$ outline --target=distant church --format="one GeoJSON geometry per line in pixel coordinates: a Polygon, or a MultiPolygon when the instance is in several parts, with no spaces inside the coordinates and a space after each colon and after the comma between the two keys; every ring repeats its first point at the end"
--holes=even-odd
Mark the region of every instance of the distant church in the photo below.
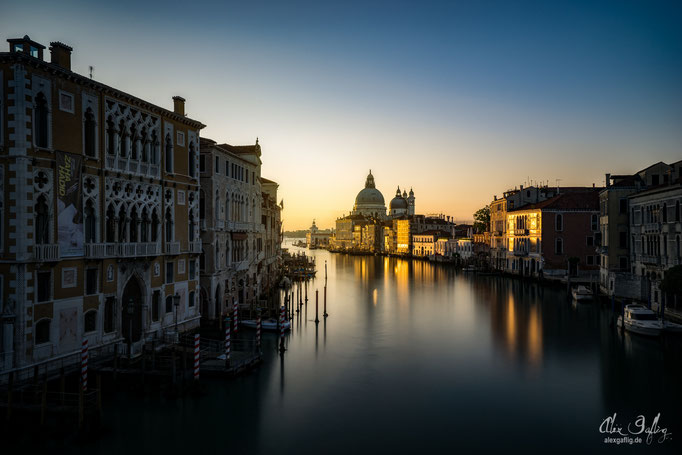
{"type": "Polygon", "coordinates": [[[374,177],[370,171],[366,179],[365,187],[360,191],[356,197],[354,206],[351,215],[358,215],[366,217],[372,217],[380,219],[397,218],[405,215],[410,216],[415,214],[415,198],[413,190],[410,188],[409,197],[406,191],[401,194],[399,186],[396,192],[396,196],[391,201],[389,205],[389,212],[387,217],[385,201],[381,192],[376,189],[374,177]]]}

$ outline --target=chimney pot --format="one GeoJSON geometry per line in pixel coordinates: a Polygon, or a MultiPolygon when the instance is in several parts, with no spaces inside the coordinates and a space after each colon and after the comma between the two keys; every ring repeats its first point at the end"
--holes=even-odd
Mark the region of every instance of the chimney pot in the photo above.
{"type": "Polygon", "coordinates": [[[605,175],[605,179],[606,187],[609,187],[610,185],[610,179],[611,175],[610,173],[606,173],[605,175]]]}
{"type": "Polygon", "coordinates": [[[56,41],[50,43],[51,63],[70,71],[71,69],[71,54],[73,49],[69,46],[60,42],[56,41]]]}
{"type": "Polygon", "coordinates": [[[174,112],[179,115],[184,116],[185,116],[185,101],[186,101],[183,97],[179,96],[175,96],[173,97],[174,107],[174,112]]]}

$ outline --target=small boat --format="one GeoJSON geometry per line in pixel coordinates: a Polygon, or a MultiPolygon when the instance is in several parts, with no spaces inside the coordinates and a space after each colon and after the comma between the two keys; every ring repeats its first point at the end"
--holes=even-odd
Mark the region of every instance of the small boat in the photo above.
{"type": "Polygon", "coordinates": [[[572,293],[573,299],[577,301],[588,300],[592,299],[593,295],[592,291],[588,288],[584,286],[580,285],[572,289],[572,293]]]}
{"type": "MultiPolygon", "coordinates": [[[[274,318],[269,318],[261,320],[261,327],[263,331],[278,331],[279,327],[278,320],[274,318]]],[[[242,320],[239,325],[249,328],[256,329],[257,321],[255,320],[242,320]]],[[[284,321],[284,327],[285,331],[290,330],[291,324],[289,321],[284,321]]]]}
{"type": "Polygon", "coordinates": [[[675,333],[682,333],[682,324],[675,323],[668,321],[662,321],[663,326],[663,330],[666,332],[675,333]]]}
{"type": "Polygon", "coordinates": [[[623,327],[623,319],[624,319],[624,329],[635,333],[650,336],[659,336],[663,329],[663,323],[657,317],[653,311],[639,304],[628,304],[624,310],[624,317],[619,315],[617,322],[617,327],[623,327]]]}

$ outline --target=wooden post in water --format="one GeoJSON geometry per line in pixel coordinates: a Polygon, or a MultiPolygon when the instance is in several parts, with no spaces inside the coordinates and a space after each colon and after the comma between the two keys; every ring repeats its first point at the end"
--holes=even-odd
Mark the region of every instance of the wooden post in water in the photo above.
{"type": "Polygon", "coordinates": [[[282,355],[285,351],[284,333],[285,331],[285,309],[283,305],[280,310],[279,322],[280,330],[280,346],[279,350],[282,355]]]}
{"type": "Polygon", "coordinates": [[[327,308],[327,263],[325,259],[325,271],[324,292],[324,298],[323,296],[324,302],[323,316],[324,318],[328,317],[327,308]]]}
{"type": "Polygon", "coordinates": [[[102,414],[102,397],[101,388],[102,390],[101,381],[101,375],[98,373],[96,377],[97,395],[97,407],[100,418],[101,418],[102,414]]]}
{"type": "Polygon", "coordinates": [[[11,417],[12,405],[12,398],[14,378],[14,372],[10,372],[9,375],[8,382],[7,401],[7,405],[6,420],[9,421],[11,417]]]}
{"type": "Polygon", "coordinates": [[[79,424],[79,429],[82,429],[84,422],[84,391],[82,387],[79,387],[79,402],[78,400],[79,414],[78,420],[79,424]]]}
{"type": "Polygon", "coordinates": [[[319,300],[319,290],[316,290],[316,308],[315,323],[318,324],[319,322],[318,312],[319,300]]]}
{"type": "Polygon", "coordinates": [[[228,368],[230,367],[231,347],[230,321],[229,316],[225,318],[224,322],[225,332],[225,347],[224,345],[225,353],[225,367],[228,368]]]}

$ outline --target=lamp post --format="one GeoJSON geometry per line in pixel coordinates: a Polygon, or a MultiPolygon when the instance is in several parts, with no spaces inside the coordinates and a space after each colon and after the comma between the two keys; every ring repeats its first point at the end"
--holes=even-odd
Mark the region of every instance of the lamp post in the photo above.
{"type": "Polygon", "coordinates": [[[129,359],[132,359],[132,328],[133,324],[134,304],[134,299],[131,297],[128,302],[127,308],[127,312],[129,319],[128,347],[129,359]]]}

